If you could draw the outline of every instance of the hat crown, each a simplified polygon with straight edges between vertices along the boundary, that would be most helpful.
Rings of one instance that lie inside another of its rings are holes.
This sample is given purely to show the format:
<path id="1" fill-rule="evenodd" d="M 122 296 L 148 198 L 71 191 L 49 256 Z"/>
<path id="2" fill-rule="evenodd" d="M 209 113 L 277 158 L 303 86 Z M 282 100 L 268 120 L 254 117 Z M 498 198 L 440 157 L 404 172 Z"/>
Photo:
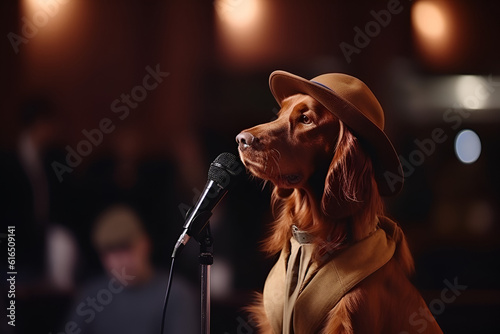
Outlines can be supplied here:
<path id="1" fill-rule="evenodd" d="M 378 186 L 379 193 L 383 195 L 394 195 L 401 190 L 404 180 L 404 175 L 399 158 L 392 144 L 384 131 L 385 119 L 383 110 L 378 100 L 369 88 L 360 79 L 341 73 L 330 73 L 321 75 L 309 80 L 284 71 L 279 70 L 272 73 L 269 80 L 271 91 L 281 107 L 284 98 L 297 94 L 306 94 L 314 98 L 343 122 L 363 144 L 369 155 L 370 153 L 375 169 L 375 176 Z"/>
<path id="2" fill-rule="evenodd" d="M 379 102 L 373 93 L 363 81 L 349 75 L 340 73 L 328 73 L 316 77 L 311 80 L 329 88 L 346 101 L 350 103 L 355 107 L 366 117 L 380 129 L 383 130 L 385 125 L 385 119 L 383 110 Z"/>

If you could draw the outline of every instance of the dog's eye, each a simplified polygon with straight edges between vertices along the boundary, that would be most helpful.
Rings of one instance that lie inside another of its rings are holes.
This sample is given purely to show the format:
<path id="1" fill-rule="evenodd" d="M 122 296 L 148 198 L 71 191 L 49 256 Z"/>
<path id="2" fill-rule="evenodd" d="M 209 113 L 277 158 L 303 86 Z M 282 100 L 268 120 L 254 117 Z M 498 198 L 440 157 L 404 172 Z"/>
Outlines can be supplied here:
<path id="1" fill-rule="evenodd" d="M 311 124 L 312 122 L 310 118 L 304 114 L 301 114 L 299 118 L 299 122 L 300 122 L 304 124 Z"/>

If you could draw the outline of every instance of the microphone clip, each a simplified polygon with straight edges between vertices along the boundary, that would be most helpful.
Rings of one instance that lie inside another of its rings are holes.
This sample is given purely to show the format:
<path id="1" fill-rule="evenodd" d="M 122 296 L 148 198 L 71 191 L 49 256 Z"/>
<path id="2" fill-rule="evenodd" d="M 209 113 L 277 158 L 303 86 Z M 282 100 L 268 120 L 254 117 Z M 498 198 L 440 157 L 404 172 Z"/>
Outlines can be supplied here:
<path id="1" fill-rule="evenodd" d="M 199 211 L 195 216 L 191 221 L 191 222 L 188 226 L 184 225 L 184 230 L 177 241 L 173 251 L 171 257 L 174 258 L 180 253 L 191 237 L 192 237 L 196 240 L 201 244 L 204 242 L 207 234 L 203 232 L 209 229 L 209 220 L 212 215 L 212 211 Z M 191 210 L 187 214 L 189 217 Z"/>

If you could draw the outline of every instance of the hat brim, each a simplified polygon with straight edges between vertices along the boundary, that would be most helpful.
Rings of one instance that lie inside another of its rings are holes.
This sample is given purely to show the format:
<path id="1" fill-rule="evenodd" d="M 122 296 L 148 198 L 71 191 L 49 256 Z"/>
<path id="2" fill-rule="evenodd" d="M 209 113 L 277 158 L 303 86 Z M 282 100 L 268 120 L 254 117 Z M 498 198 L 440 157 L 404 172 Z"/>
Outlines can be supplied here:
<path id="1" fill-rule="evenodd" d="M 314 98 L 330 111 L 351 129 L 354 134 L 361 142 L 363 146 L 371 156 L 375 170 L 375 176 L 378 186 L 380 194 L 384 196 L 391 196 L 396 194 L 402 189 L 404 176 L 401 164 L 397 154 L 391 142 L 382 129 L 381 129 L 371 121 L 357 108 L 351 103 L 343 98 L 327 87 L 320 84 L 303 78 L 285 71 L 278 70 L 273 72 L 270 76 L 269 81 L 270 88 L 273 95 L 281 107 L 283 99 L 296 94 L 306 94 Z"/>

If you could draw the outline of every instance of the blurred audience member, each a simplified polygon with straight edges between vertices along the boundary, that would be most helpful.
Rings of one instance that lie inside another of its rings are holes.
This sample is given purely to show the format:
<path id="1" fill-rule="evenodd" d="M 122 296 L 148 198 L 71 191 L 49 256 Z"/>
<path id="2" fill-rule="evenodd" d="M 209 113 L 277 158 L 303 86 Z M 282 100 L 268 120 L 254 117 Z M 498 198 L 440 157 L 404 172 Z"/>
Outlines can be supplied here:
<path id="1" fill-rule="evenodd" d="M 91 232 L 86 222 L 94 220 L 97 214 L 114 203 L 125 203 L 132 206 L 143 219 L 144 227 L 150 237 L 153 246 L 152 255 L 153 264 L 164 267 L 168 266 L 169 256 L 178 236 L 182 232 L 183 217 L 180 213 L 178 206 L 181 201 L 178 197 L 183 188 L 178 182 L 178 172 L 175 167 L 175 162 L 167 155 L 148 155 L 148 145 L 138 130 L 133 128 L 130 124 L 120 123 L 119 127 L 106 139 L 107 148 L 104 153 L 89 157 L 89 164 L 80 178 L 82 204 L 79 208 L 80 212 L 79 217 L 82 221 L 80 235 L 88 236 Z M 87 268 L 94 272 L 100 270 L 100 261 L 93 253 L 93 248 L 88 237 L 79 241 L 84 247 L 88 262 Z M 178 270 L 183 268 L 179 265 Z"/>
<path id="2" fill-rule="evenodd" d="M 126 334 L 131 333 L 159 333 L 163 302 L 167 279 L 167 274 L 156 271 L 151 262 L 151 242 L 138 215 L 127 206 L 115 205 L 106 210 L 97 218 L 92 234 L 92 239 L 106 274 L 96 279 L 85 287 L 71 310 L 71 320 L 64 325 L 81 329 L 83 334 L 116 333 Z M 166 319 L 166 333 L 180 333 L 185 334 L 199 332 L 199 315 L 197 298 L 191 287 L 176 275 L 173 284 Z"/>
<path id="3" fill-rule="evenodd" d="M 20 109 L 21 130 L 18 139 L 16 152 L 5 152 L 0 171 L 0 181 L 5 207 L 0 211 L 3 224 L 16 227 L 17 237 L 20 243 L 26 247 L 17 247 L 17 261 L 20 282 L 34 283 L 53 290 L 70 291 L 73 286 L 77 254 L 77 246 L 73 235 L 67 227 L 66 216 L 60 213 L 66 209 L 63 198 L 68 198 L 70 194 L 66 186 L 58 181 L 51 168 L 51 164 L 59 152 L 54 148 L 60 130 L 54 117 L 51 103 L 44 97 L 32 97 L 23 102 Z"/>

